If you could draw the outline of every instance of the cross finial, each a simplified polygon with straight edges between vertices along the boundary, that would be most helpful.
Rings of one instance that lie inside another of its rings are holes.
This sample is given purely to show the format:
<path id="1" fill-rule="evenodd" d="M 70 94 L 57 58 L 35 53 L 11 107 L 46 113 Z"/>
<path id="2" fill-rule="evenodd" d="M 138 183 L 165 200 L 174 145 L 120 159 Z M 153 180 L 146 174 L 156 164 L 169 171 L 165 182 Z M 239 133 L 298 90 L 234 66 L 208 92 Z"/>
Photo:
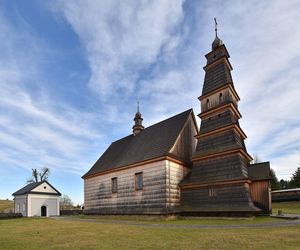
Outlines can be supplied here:
<path id="1" fill-rule="evenodd" d="M 214 18 L 215 24 L 215 32 L 217 38 L 217 24 L 218 26 L 217 22 L 216 17 Z"/>

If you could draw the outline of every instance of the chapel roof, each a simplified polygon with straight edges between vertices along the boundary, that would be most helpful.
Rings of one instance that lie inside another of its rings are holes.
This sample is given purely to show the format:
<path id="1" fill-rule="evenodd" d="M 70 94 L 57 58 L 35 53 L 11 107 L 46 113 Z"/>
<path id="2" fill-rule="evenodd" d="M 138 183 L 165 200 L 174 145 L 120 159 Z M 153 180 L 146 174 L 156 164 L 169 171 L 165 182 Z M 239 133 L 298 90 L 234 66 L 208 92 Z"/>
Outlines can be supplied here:
<path id="1" fill-rule="evenodd" d="M 61 193 L 56 189 L 47 181 L 44 180 L 44 181 L 32 183 L 27 184 L 27 185 L 22 188 L 18 190 L 12 194 L 13 196 L 17 195 L 21 195 L 31 193 L 35 193 L 37 192 L 32 192 L 33 188 L 34 189 L 43 183 L 46 183 L 56 191 L 58 195 L 61 195 Z M 45 194 L 50 194 L 46 192 L 45 192 Z"/>
<path id="2" fill-rule="evenodd" d="M 272 179 L 272 178 L 270 174 L 270 162 L 261 162 L 263 163 L 258 163 L 249 165 L 248 168 L 248 175 L 251 181 L 259 180 L 263 180 Z"/>
<path id="3" fill-rule="evenodd" d="M 190 116 L 193 115 L 193 110 L 190 109 L 181 113 L 143 129 L 139 134 L 135 136 L 132 134 L 112 143 L 92 167 L 82 178 L 99 173 L 115 169 L 140 162 L 153 159 L 164 156 L 168 156 L 171 149 L 172 148 Z M 180 159 L 188 161 L 191 159 Z M 177 158 L 173 154 L 172 157 Z"/>

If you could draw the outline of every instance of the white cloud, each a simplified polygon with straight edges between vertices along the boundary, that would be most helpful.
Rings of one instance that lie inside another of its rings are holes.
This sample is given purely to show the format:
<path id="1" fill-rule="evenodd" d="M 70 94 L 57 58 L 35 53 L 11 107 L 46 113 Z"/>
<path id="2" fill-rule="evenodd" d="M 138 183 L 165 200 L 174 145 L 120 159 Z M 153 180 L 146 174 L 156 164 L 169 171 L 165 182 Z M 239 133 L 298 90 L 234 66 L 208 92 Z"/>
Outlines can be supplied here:
<path id="1" fill-rule="evenodd" d="M 102 98 L 108 98 L 116 92 L 122 90 L 124 94 L 133 92 L 135 82 L 141 69 L 156 61 L 162 47 L 169 43 L 169 50 L 176 45 L 172 39 L 172 32 L 182 17 L 182 0 L 163 0 L 158 3 L 154 1 L 69 1 L 59 2 L 58 6 L 67 20 L 78 35 L 83 45 L 87 51 L 87 55 L 92 73 L 90 80 L 90 86 L 100 94 Z"/>
<path id="2" fill-rule="evenodd" d="M 97 144 L 97 140 L 103 139 L 99 131 L 94 129 L 95 125 L 99 124 L 97 114 L 88 112 L 83 112 L 79 111 L 53 96 L 47 91 L 46 86 L 47 81 L 40 71 L 40 67 L 43 56 L 47 56 L 49 48 L 39 41 L 39 39 L 33 36 L 25 29 L 20 31 L 11 25 L 0 12 L 0 36 L 1 40 L 0 45 L 1 50 L 0 65 L 0 145 L 1 149 L 0 160 L 1 166 L 9 165 L 30 170 L 33 167 L 41 167 L 45 165 L 49 166 L 53 170 L 58 171 L 62 168 L 66 171 L 82 175 L 84 170 L 90 166 L 91 162 L 83 156 L 92 155 L 95 149 L 90 150 L 89 146 Z M 20 26 L 27 25 L 21 21 Z M 31 49 L 23 49 L 28 46 Z"/>

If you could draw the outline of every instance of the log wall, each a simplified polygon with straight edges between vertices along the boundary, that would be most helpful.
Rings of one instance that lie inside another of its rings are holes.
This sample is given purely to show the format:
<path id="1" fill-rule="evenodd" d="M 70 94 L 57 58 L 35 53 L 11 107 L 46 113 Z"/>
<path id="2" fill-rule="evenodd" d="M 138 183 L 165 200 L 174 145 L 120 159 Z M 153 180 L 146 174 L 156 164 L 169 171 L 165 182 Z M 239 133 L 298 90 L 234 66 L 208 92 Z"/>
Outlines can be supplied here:
<path id="1" fill-rule="evenodd" d="M 167 186 L 166 184 L 167 190 L 166 189 L 167 195 L 167 207 L 168 211 L 173 212 L 174 212 L 178 211 L 180 204 L 180 191 L 179 184 L 187 174 L 190 170 L 190 169 L 182 165 L 169 161 L 167 161 L 166 168 L 166 178 Z"/>
<path id="2" fill-rule="evenodd" d="M 141 166 L 93 177 L 91 178 L 85 179 L 84 184 L 85 208 L 84 213 L 89 214 L 161 214 L 177 212 L 180 201 L 180 192 L 178 184 L 179 184 L 187 173 L 189 169 L 179 164 L 166 160 L 148 164 Z M 141 172 L 143 173 L 143 189 L 138 191 L 135 188 L 135 174 Z M 117 193 L 112 193 L 111 186 L 111 178 L 118 178 L 118 189 Z"/>
<path id="3" fill-rule="evenodd" d="M 166 192 L 167 188 L 166 183 L 166 160 L 151 163 L 140 166 L 101 175 L 86 179 L 85 178 L 84 185 L 85 207 L 85 213 L 94 214 L 141 214 L 162 213 L 166 212 Z M 137 191 L 135 189 L 135 174 L 143 171 L 143 190 Z M 112 193 L 111 186 L 111 179 L 117 177 L 118 179 L 118 189 L 117 193 Z"/>
<path id="4" fill-rule="evenodd" d="M 237 211 L 250 211 L 252 210 L 248 187 L 242 183 L 235 184 L 231 184 L 190 188 L 181 188 L 181 194 L 182 210 L 187 212 L 190 211 L 206 212 L 215 211 L 213 212 L 230 211 L 232 212 Z"/>

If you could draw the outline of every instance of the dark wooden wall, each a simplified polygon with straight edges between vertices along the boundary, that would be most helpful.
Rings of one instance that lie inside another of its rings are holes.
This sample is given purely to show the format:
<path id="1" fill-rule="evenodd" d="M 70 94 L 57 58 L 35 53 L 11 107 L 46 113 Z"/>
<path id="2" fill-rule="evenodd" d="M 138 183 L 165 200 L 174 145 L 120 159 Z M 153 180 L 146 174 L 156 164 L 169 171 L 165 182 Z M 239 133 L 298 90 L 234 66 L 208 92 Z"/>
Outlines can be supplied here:
<path id="1" fill-rule="evenodd" d="M 270 214 L 271 212 L 272 207 L 271 206 L 271 197 L 270 184 L 269 180 L 260 180 L 258 181 L 253 181 L 250 185 L 250 191 L 252 200 L 254 204 L 254 205 L 263 210 L 263 214 L 264 213 Z"/>

